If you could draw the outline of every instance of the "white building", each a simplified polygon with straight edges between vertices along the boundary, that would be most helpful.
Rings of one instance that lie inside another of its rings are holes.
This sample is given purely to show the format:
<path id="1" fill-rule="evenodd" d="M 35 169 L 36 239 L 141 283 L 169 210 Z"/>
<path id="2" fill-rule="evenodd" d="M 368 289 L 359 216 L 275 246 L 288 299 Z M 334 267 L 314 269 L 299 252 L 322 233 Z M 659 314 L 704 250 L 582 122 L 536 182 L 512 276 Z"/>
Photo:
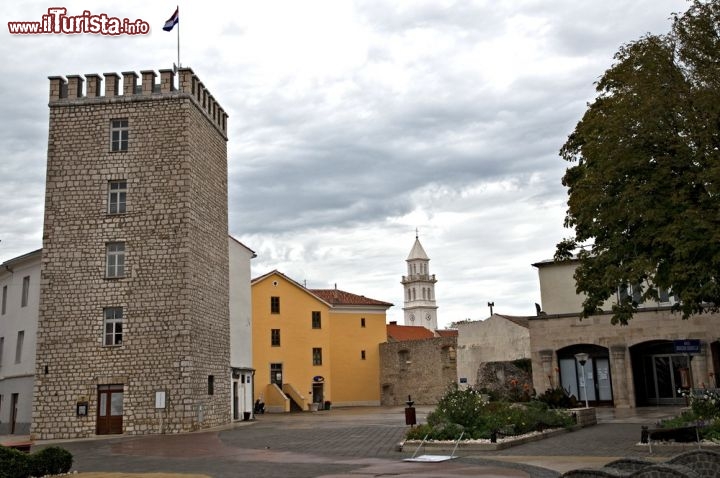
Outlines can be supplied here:
<path id="1" fill-rule="evenodd" d="M 253 381 L 254 369 L 252 365 L 252 346 L 251 289 L 250 285 L 251 277 L 250 260 L 257 256 L 253 251 L 229 235 L 228 242 L 229 246 L 230 330 L 231 335 L 230 346 L 231 350 L 232 386 L 232 414 L 233 420 L 247 419 L 252 416 L 253 408 Z"/>
<path id="2" fill-rule="evenodd" d="M 32 402 L 35 368 L 35 357 L 39 304 L 41 249 L 9 260 L 0 265 L 0 367 L 0 435 L 11 434 L 25 435 L 29 433 L 32 416 Z"/>
<path id="3" fill-rule="evenodd" d="M 437 306 L 435 300 L 435 291 L 434 286 L 437 281 L 434 274 L 430 274 L 429 265 L 430 260 L 420 242 L 417 233 L 415 241 L 407 260 L 407 276 L 402 276 L 401 282 L 404 288 L 404 326 L 423 326 L 431 330 L 438 329 Z"/>

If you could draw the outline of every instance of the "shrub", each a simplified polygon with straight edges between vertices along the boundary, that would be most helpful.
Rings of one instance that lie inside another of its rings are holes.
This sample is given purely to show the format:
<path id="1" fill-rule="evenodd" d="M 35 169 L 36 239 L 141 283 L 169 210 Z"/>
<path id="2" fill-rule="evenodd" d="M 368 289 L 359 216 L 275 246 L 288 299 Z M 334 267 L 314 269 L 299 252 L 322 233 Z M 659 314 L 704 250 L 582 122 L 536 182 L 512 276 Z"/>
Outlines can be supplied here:
<path id="1" fill-rule="evenodd" d="M 60 447 L 52 446 L 41 450 L 30 455 L 30 470 L 31 476 L 39 477 L 47 475 L 54 475 L 66 473 L 70 470 L 73 460 L 72 454 L 68 451 Z"/>
<path id="2" fill-rule="evenodd" d="M 29 455 L 14 449 L 2 446 L 0 446 L 0 478 L 26 478 L 29 474 L 30 469 L 29 465 Z"/>
<path id="3" fill-rule="evenodd" d="M 524 404 L 514 404 L 504 401 L 491 401 L 479 391 L 471 388 L 460 390 L 454 383 L 440 400 L 436 409 L 427 416 L 427 425 L 421 425 L 407 432 L 407 439 L 423 439 L 427 434 L 430 439 L 441 440 L 454 440 L 459 438 L 462 432 L 464 439 L 488 439 L 495 430 L 505 435 L 514 435 L 551 427 L 563 427 L 572 425 L 572 418 L 565 413 L 549 409 L 547 405 L 537 401 Z"/>
<path id="4" fill-rule="evenodd" d="M 705 428 L 701 430 L 701 436 L 705 439 L 716 441 L 720 441 L 720 419 L 717 419 L 712 422 Z"/>
<path id="5" fill-rule="evenodd" d="M 559 386 L 551 389 L 548 389 L 540 395 L 536 397 L 537 400 L 546 404 L 550 408 L 559 409 L 576 408 L 578 403 L 576 398 L 574 395 L 570 395 L 568 391 L 562 387 Z"/>

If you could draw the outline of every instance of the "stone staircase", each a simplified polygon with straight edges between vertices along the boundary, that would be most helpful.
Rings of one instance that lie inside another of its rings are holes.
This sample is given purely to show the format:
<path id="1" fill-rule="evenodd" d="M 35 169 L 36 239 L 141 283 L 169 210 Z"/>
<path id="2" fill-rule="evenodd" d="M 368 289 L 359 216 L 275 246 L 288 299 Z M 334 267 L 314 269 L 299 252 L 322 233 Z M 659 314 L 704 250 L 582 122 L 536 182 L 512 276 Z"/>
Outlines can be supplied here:
<path id="1" fill-rule="evenodd" d="M 598 478 L 602 477 L 645 478 L 711 478 L 720 477 L 720 453 L 706 450 L 696 450 L 680 454 L 664 462 L 660 463 L 634 458 L 625 458 L 611 462 L 599 469 L 580 469 L 567 472 L 562 475 L 563 478 Z"/>

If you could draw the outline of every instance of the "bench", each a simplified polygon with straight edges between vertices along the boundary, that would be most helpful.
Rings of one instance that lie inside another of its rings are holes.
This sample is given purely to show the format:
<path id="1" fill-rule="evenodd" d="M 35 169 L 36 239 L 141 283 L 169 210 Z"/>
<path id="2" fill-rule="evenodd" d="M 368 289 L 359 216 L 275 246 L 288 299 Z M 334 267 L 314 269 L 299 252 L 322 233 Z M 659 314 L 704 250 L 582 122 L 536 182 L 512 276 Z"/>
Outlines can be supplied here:
<path id="1" fill-rule="evenodd" d="M 0 445 L 9 448 L 15 449 L 22 452 L 29 453 L 33 443 L 28 441 L 29 442 L 12 442 L 0 443 Z"/>

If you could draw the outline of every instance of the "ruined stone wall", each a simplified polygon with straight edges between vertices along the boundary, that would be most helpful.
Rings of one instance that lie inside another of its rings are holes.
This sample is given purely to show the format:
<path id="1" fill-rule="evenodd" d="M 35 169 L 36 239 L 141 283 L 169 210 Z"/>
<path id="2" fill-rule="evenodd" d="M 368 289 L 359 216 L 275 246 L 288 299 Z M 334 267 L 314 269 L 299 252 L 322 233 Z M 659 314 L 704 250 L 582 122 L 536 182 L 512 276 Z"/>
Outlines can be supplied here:
<path id="1" fill-rule="evenodd" d="M 183 69 L 176 89 L 172 70 L 161 70 L 161 83 L 155 84 L 155 72 L 143 70 L 141 86 L 134 72 L 125 72 L 120 96 L 119 74 L 105 73 L 105 97 L 99 75 L 86 75 L 86 91 L 81 76 L 50 77 L 50 114 L 41 289 L 32 434 L 41 439 L 92 436 L 96 431 L 99 385 L 122 384 L 122 432 L 132 434 L 186 431 L 227 422 L 230 415 L 227 241 L 227 196 L 226 115 L 189 69 Z M 121 344 L 104 344 L 104 308 L 123 307 L 123 331 Z M 121 278 L 106 278 L 106 246 L 113 241 L 125 243 L 125 272 Z M 127 180 L 126 212 L 119 214 L 108 214 L 108 184 L 117 180 Z M 129 135 L 127 151 L 111 152 L 111 120 L 127 118 Z M 166 409 L 155 409 L 155 392 L 166 391 Z M 76 403 L 88 402 L 88 416 L 76 416 Z M 208 395 L 207 375 L 215 375 L 214 395 Z"/>
<path id="2" fill-rule="evenodd" d="M 457 381 L 456 357 L 457 337 L 438 337 L 429 339 L 412 341 L 391 342 L 380 344 L 381 368 L 381 385 L 382 389 L 381 404 L 387 406 L 404 405 L 409 394 L 416 405 L 427 404 L 436 404 L 446 391 L 449 384 Z"/>

